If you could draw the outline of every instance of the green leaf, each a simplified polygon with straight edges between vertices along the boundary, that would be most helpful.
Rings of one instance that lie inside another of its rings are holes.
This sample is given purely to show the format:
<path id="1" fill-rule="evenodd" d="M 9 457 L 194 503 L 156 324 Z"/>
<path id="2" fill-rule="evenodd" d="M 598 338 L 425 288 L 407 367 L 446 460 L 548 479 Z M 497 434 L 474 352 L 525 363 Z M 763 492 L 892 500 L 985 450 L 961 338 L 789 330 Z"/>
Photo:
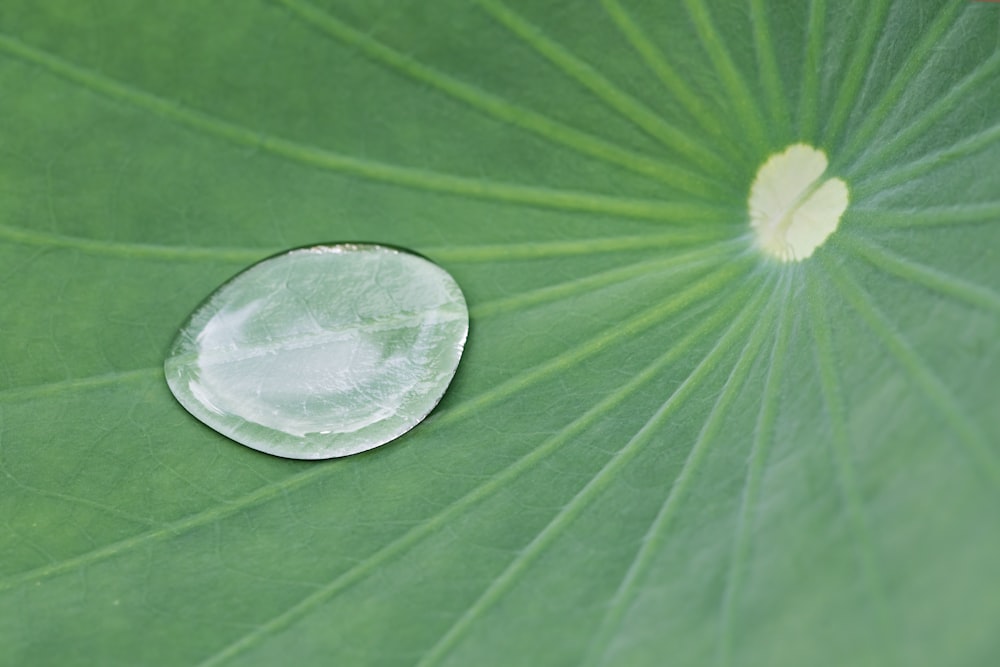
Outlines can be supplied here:
<path id="1" fill-rule="evenodd" d="M 1000 661 L 997 501 L 1000 488 L 1000 50 L 1000 6 L 956 0 L 541 2 L 516 1 L 208 0 L 5 0 L 0 7 L 0 474 L 0 646 L 11 665 L 876 665 L 979 666 Z M 455 381 L 433 415 L 395 443 L 352 457 L 320 463 L 282 460 L 241 447 L 198 423 L 173 400 L 162 377 L 162 360 L 179 325 L 205 296 L 246 265 L 286 248 L 330 241 L 365 241 L 410 247 L 442 264 L 462 285 L 473 317 L 467 349 Z M 781 264 L 756 247 L 746 201 L 760 165 L 795 142 L 821 148 L 851 197 L 838 229 L 807 260 Z"/>

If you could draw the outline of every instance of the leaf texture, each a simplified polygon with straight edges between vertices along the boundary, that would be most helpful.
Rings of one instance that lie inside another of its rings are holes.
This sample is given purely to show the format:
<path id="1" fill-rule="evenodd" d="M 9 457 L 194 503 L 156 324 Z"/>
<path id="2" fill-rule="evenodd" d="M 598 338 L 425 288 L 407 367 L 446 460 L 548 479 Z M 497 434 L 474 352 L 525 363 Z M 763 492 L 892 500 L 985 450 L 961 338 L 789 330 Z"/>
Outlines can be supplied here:
<path id="1" fill-rule="evenodd" d="M 558 2 L 285 0 L 6 1 L 0 7 L 0 513 L 0 661 L 13 665 L 267 665 L 283 663 L 373 665 L 991 665 L 1000 660 L 997 502 L 1000 483 L 1000 67 L 998 6 L 952 0 Z M 172 399 L 162 377 L 162 359 L 177 327 L 202 298 L 245 265 L 286 248 L 334 240 L 404 245 L 435 260 L 457 277 L 470 305 L 472 325 L 465 358 L 445 399 L 427 421 L 393 444 L 347 459 L 313 463 L 276 459 L 238 446 L 192 420 Z M 746 201 L 758 167 L 797 141 L 820 147 L 851 194 L 838 230 L 807 261 L 782 265 L 754 247 Z"/>

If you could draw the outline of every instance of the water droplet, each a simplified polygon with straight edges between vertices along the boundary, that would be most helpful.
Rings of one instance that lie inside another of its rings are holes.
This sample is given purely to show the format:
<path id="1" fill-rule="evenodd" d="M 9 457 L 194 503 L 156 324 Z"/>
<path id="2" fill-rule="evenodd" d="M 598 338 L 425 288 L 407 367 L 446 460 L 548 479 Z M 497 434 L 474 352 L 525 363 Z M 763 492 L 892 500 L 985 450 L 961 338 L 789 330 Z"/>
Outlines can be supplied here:
<path id="1" fill-rule="evenodd" d="M 468 310 L 460 288 L 446 271 L 419 255 L 386 246 L 362 244 L 336 244 L 297 249 L 260 261 L 225 283 L 194 311 L 177 335 L 164 364 L 167 382 L 176 399 L 195 417 L 222 434 L 249 447 L 278 456 L 300 459 L 323 459 L 363 452 L 395 439 L 422 421 L 439 401 L 457 369 L 468 331 Z"/>
<path id="2" fill-rule="evenodd" d="M 768 255 L 785 262 L 800 261 L 809 257 L 836 229 L 849 201 L 849 191 L 846 183 L 838 178 L 822 179 L 828 165 L 826 154 L 820 150 L 804 144 L 793 144 L 781 153 L 774 154 L 761 167 L 751 188 L 748 206 L 758 247 Z"/>

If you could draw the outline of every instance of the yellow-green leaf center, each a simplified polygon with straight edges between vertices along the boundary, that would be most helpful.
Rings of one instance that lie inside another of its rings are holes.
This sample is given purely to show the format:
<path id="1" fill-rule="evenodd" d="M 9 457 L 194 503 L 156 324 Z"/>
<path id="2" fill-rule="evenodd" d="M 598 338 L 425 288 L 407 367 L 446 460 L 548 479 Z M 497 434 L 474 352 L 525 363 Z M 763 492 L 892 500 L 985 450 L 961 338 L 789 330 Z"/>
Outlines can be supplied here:
<path id="1" fill-rule="evenodd" d="M 836 229 L 849 201 L 849 191 L 846 183 L 838 178 L 823 179 L 829 162 L 823 151 L 804 144 L 793 144 L 783 152 L 772 155 L 761 167 L 751 188 L 748 204 L 752 227 L 756 234 L 756 244 L 765 254 L 784 262 L 800 261 L 809 257 Z"/>

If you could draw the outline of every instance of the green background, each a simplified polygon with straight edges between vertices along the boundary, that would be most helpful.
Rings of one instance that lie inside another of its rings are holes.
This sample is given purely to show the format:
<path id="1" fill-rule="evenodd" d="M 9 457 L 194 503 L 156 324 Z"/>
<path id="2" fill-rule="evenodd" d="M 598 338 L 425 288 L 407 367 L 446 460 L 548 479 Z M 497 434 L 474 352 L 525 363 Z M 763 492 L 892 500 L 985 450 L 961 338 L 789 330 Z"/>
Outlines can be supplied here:
<path id="1" fill-rule="evenodd" d="M 1000 345 L 1000 6 L 947 0 L 679 0 L 531 1 L 3 0 L 0 23 L 0 662 L 12 665 L 869 665 L 986 666 L 999 662 Z M 201 299 L 247 264 L 288 247 L 343 239 L 405 245 L 436 260 L 457 278 L 471 306 L 471 335 L 456 381 L 430 419 L 398 441 L 363 455 L 321 463 L 280 460 L 234 444 L 198 423 L 174 402 L 162 378 L 161 360 L 178 326 Z M 852 193 L 840 230 L 810 259 L 794 266 L 769 262 L 752 247 L 745 201 L 757 167 L 796 140 L 822 147 Z"/>

